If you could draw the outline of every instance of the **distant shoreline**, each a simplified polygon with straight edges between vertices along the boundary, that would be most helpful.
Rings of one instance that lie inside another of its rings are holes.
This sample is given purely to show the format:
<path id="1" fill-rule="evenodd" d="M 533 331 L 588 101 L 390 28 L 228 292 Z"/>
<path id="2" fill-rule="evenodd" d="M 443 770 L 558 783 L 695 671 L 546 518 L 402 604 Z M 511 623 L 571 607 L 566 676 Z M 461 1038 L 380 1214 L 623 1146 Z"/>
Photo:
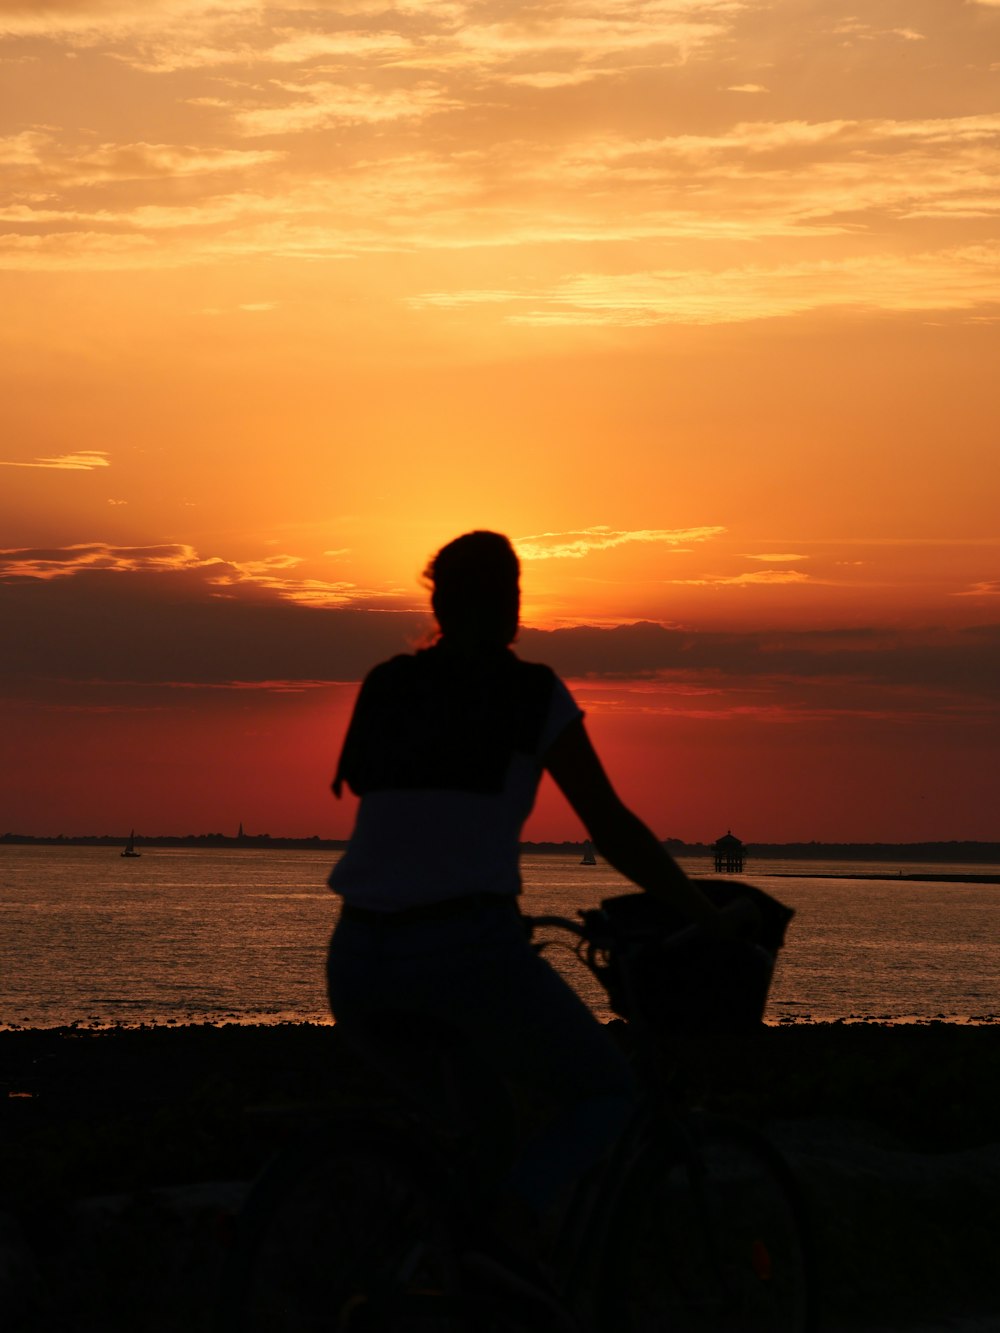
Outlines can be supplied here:
<path id="1" fill-rule="evenodd" d="M 1000 874 L 920 873 L 888 873 L 828 874 L 813 872 L 771 871 L 758 874 L 755 878 L 839 879 L 906 882 L 993 884 L 1000 885 Z M 755 875 L 751 866 L 745 873 Z"/>
<path id="2" fill-rule="evenodd" d="M 914 843 L 746 843 L 744 847 L 748 874 L 755 874 L 754 862 L 772 860 L 856 860 L 902 862 L 906 861 L 995 864 L 1000 868 L 1000 842 L 937 841 Z M 348 839 L 273 836 L 266 834 L 231 836 L 220 834 L 135 836 L 135 847 L 158 848 L 185 847 L 266 850 L 301 850 L 342 851 L 348 846 Z M 127 840 L 127 834 L 37 836 L 17 833 L 0 834 L 0 846 L 122 847 Z M 576 841 L 520 843 L 524 853 L 582 855 L 583 839 Z M 676 839 L 666 839 L 663 844 L 674 856 L 712 858 L 713 844 L 699 843 L 689 844 Z M 869 873 L 852 878 L 918 878 L 922 876 Z M 996 877 L 976 877 L 976 882 L 1000 882 L 1000 869 Z"/>

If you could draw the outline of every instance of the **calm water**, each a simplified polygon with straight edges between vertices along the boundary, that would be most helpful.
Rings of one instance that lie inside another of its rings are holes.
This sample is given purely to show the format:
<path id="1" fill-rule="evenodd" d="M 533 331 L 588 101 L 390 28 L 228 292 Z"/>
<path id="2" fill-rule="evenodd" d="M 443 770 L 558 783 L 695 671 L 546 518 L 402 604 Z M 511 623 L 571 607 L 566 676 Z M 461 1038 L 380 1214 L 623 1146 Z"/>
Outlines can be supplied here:
<path id="1" fill-rule="evenodd" d="M 115 848 L 0 847 L 0 1027 L 222 1021 L 328 1020 L 323 981 L 324 952 L 338 904 L 323 884 L 333 859 L 329 852 L 180 849 L 146 849 L 138 860 L 122 859 Z M 1000 886 L 766 875 L 768 870 L 795 871 L 794 863 L 756 863 L 746 877 L 797 909 L 772 989 L 769 1019 L 823 1020 L 841 1018 L 1000 1020 L 1000 947 L 997 929 Z M 569 914 L 628 886 L 606 866 L 581 868 L 574 857 L 530 856 L 524 859 L 525 910 Z M 601 991 L 570 954 L 558 950 L 549 958 L 603 1015 Z M 885 871 L 885 866 L 800 864 L 809 876 Z M 975 867 L 898 866 L 905 871 L 969 873 Z M 684 863 L 693 874 L 705 874 L 706 861 Z"/>

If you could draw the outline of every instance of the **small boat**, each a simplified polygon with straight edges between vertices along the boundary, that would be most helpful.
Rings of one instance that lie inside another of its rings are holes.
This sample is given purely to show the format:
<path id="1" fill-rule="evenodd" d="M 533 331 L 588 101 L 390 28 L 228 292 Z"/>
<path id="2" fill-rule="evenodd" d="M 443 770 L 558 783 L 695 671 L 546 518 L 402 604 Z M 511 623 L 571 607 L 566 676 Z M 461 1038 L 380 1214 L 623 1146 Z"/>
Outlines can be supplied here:
<path id="1" fill-rule="evenodd" d="M 137 858 L 141 856 L 141 853 L 135 850 L 134 843 L 134 828 L 130 833 L 125 849 L 121 853 L 121 857 Z"/>
<path id="2" fill-rule="evenodd" d="M 584 850 L 582 859 L 580 865 L 596 865 L 597 862 L 593 844 L 589 839 L 584 842 Z"/>

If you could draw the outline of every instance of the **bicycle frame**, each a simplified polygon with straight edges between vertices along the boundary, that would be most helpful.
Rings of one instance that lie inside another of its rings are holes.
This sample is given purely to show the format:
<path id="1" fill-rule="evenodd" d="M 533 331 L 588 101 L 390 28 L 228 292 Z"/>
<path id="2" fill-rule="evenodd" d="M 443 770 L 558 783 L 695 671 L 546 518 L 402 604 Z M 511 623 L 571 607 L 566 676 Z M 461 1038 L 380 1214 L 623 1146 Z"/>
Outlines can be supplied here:
<path id="1" fill-rule="evenodd" d="M 673 1217 L 672 1207 L 660 1213 L 659 1181 L 671 1177 L 687 1210 L 708 1277 L 694 1282 L 711 1303 L 708 1327 L 723 1333 L 771 1326 L 725 1320 L 732 1289 L 715 1239 L 729 1240 L 711 1205 L 720 1197 L 715 1147 L 735 1139 L 723 1123 L 692 1117 L 671 1094 L 663 1069 L 663 1042 L 653 1023 L 646 1020 L 639 997 L 628 993 L 632 981 L 626 965 L 617 980 L 625 986 L 642 1094 L 635 1117 L 609 1153 L 578 1184 L 561 1220 L 550 1258 L 558 1279 L 557 1308 L 582 1314 L 595 1329 L 646 1329 L 643 1291 L 634 1302 L 621 1285 L 647 1261 L 640 1242 L 648 1234 L 660 1239 L 659 1217 Z M 433 1239 L 425 1253 L 439 1259 L 444 1282 L 413 1285 L 408 1272 L 399 1272 L 400 1286 L 360 1279 L 356 1300 L 365 1305 L 358 1318 L 375 1320 L 368 1327 L 408 1326 L 407 1320 L 438 1312 L 457 1317 L 460 1327 L 477 1327 L 478 1310 L 492 1311 L 497 1291 L 462 1271 L 461 1244 L 490 1207 L 489 1185 L 476 1179 L 482 1141 L 459 1119 L 454 1137 L 438 1117 L 418 1105 L 398 1119 L 342 1118 L 340 1132 L 331 1135 L 329 1123 L 299 1157 L 286 1159 L 257 1193 L 241 1254 L 234 1265 L 224 1329 L 244 1333 L 241 1316 L 250 1310 L 243 1293 L 255 1270 L 259 1241 L 275 1216 L 299 1218 L 301 1206 L 294 1191 L 300 1184 L 308 1201 L 325 1144 L 348 1143 L 331 1169 L 334 1183 L 357 1162 L 357 1143 L 366 1141 L 369 1162 L 386 1165 L 389 1177 L 435 1220 L 446 1238 L 438 1253 Z M 542 915 L 523 918 L 530 934 L 550 928 L 571 939 L 577 957 L 605 989 L 613 951 L 643 947 L 649 933 L 617 931 L 598 909 L 572 917 Z M 748 1131 L 735 1137 L 788 1195 L 787 1168 L 779 1170 Z M 423 1041 L 444 1037 L 438 1053 L 460 1082 L 463 1074 L 462 1045 L 456 1050 L 444 1034 L 426 1029 Z M 535 1304 L 536 1318 L 553 1308 L 552 1299 L 529 1283 L 514 1300 Z M 665 956 L 688 945 L 699 928 L 691 926 L 662 941 Z M 772 1333 L 803 1333 L 808 1324 L 804 1318 L 774 1324 Z M 634 1268 L 628 1243 L 640 1237 L 639 1268 Z M 350 1307 L 338 1327 L 361 1329 Z M 629 1311 L 623 1325 L 610 1301 L 624 1301 Z M 539 952 L 557 941 L 550 939 L 532 943 Z M 655 1218 L 651 1233 L 646 1230 L 646 1218 Z M 654 1256 L 654 1270 L 659 1273 L 659 1251 Z M 684 1303 L 687 1291 L 671 1298 Z"/>
<path id="2" fill-rule="evenodd" d="M 594 1277 L 595 1263 L 605 1251 L 609 1231 L 633 1170 L 655 1141 L 662 1146 L 668 1133 L 677 1137 L 677 1156 L 692 1157 L 692 1139 L 674 1103 L 669 1098 L 662 1072 L 663 1055 L 655 1034 L 642 1015 L 641 1005 L 633 1003 L 638 1020 L 629 1022 L 637 1037 L 636 1064 L 642 1091 L 638 1112 L 608 1156 L 579 1183 L 562 1222 L 556 1251 L 566 1259 L 566 1276 L 571 1289 L 585 1284 L 586 1276 Z M 604 989 L 609 963 L 606 955 L 623 941 L 610 929 L 602 930 L 597 909 L 592 909 L 577 920 L 559 915 L 526 915 L 524 919 L 530 939 L 538 929 L 556 929 L 574 938 L 573 952 Z M 698 926 L 683 927 L 666 945 L 682 949 L 698 934 Z M 556 940 L 543 940 L 532 945 L 540 954 Z M 631 989 L 631 977 L 625 968 L 625 985 Z"/>

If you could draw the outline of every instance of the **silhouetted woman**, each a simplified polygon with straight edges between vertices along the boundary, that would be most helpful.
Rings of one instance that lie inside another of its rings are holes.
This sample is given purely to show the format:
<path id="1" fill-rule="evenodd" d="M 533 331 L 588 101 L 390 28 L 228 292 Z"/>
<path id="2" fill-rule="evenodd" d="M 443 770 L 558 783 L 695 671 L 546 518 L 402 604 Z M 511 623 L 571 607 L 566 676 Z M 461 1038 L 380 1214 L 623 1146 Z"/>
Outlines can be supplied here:
<path id="1" fill-rule="evenodd" d="M 544 1094 L 556 1111 L 545 1130 L 525 1149 L 508 1182 L 511 1193 L 539 1220 L 557 1204 L 565 1188 L 610 1147 L 635 1106 L 632 1073 L 620 1050 L 580 999 L 530 947 L 518 911 L 520 833 L 533 805 L 543 770 L 549 770 L 606 861 L 642 888 L 660 896 L 691 920 L 718 930 L 718 916 L 646 827 L 617 797 L 590 742 L 579 707 L 551 668 L 521 661 L 510 649 L 519 621 L 519 564 L 505 536 L 478 530 L 455 539 L 439 552 L 427 569 L 440 636 L 432 647 L 375 666 L 361 688 L 332 787 L 338 797 L 345 781 L 361 799 L 351 841 L 328 881 L 344 902 L 328 955 L 329 996 L 338 1025 L 378 1063 L 377 1034 L 385 1012 L 404 1012 L 457 1028 L 503 1069 Z"/>

